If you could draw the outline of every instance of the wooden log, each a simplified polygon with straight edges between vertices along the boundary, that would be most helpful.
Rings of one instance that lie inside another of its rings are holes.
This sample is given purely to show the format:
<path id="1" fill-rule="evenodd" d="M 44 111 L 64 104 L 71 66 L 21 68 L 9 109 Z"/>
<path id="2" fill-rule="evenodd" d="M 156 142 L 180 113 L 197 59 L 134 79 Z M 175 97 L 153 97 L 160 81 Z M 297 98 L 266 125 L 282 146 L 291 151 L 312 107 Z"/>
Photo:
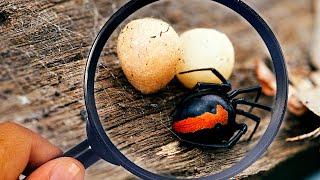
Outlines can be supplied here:
<path id="1" fill-rule="evenodd" d="M 0 2 L 0 121 L 14 121 L 34 130 L 65 150 L 75 145 L 85 138 L 85 114 L 83 96 L 83 74 L 88 51 L 99 29 L 112 13 L 126 1 L 96 0 L 52 0 L 46 1 L 12 0 Z M 180 176 L 191 175 L 199 176 L 218 171 L 232 165 L 245 155 L 256 143 L 267 127 L 269 118 L 268 114 L 256 111 L 262 118 L 262 123 L 252 142 L 248 143 L 243 140 L 231 150 L 204 150 L 182 146 L 172 135 L 168 129 L 170 122 L 169 116 L 176 103 L 187 92 L 174 80 L 166 89 L 155 95 L 143 96 L 133 89 L 124 76 L 119 65 L 115 51 L 116 40 L 118 29 L 106 46 L 101 58 L 96 85 L 97 106 L 108 134 L 124 153 L 140 165 L 169 174 Z M 218 5 L 207 2 L 189 1 L 192 5 L 184 1 L 164 1 L 148 7 L 130 18 L 149 16 L 160 18 L 170 22 L 179 33 L 194 27 L 213 27 L 228 34 L 235 46 L 237 63 L 232 80 L 234 88 L 256 84 L 252 57 L 264 58 L 268 54 L 259 37 L 249 25 L 230 11 Z M 307 1 L 289 0 L 278 1 L 274 0 L 247 1 L 264 16 L 274 30 L 282 45 L 291 72 L 307 75 L 310 71 L 308 63 L 308 44 L 310 44 L 312 23 L 311 2 Z M 288 118 L 276 140 L 263 157 L 248 169 L 240 174 L 239 178 L 250 176 L 266 171 L 299 152 L 314 145 L 313 143 L 286 143 L 285 138 L 302 133 L 295 130 L 298 126 L 292 127 Z M 89 169 L 87 175 L 88 179 L 132 179 L 132 175 L 121 168 L 101 162 Z M 263 97 L 262 102 L 271 102 L 272 98 Z M 251 130 L 254 124 L 247 121 Z"/>

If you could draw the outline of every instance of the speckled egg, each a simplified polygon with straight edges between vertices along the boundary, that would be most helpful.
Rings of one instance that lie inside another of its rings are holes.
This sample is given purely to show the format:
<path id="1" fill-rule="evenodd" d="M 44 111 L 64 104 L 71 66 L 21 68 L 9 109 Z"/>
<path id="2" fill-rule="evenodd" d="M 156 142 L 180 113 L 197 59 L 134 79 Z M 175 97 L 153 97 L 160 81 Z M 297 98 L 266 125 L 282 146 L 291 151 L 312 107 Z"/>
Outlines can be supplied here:
<path id="1" fill-rule="evenodd" d="M 118 38 L 117 47 L 117 52 L 120 63 L 125 75 L 131 84 L 138 90 L 145 94 L 155 93 L 166 86 L 174 77 L 176 72 L 176 66 L 181 58 L 181 44 L 179 36 L 169 24 L 161 20 L 152 18 L 144 18 L 140 19 L 134 20 L 127 24 L 122 30 Z"/>

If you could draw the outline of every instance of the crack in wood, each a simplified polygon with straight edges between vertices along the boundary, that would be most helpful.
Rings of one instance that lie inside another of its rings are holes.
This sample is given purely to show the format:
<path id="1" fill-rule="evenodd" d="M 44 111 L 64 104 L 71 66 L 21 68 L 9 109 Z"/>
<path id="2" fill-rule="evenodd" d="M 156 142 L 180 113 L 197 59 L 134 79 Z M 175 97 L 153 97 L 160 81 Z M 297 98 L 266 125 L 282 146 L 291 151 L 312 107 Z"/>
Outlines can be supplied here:
<path id="1" fill-rule="evenodd" d="M 4 24 L 8 19 L 9 16 L 8 13 L 4 12 L 6 11 L 1 11 L 3 12 L 0 12 L 0 26 Z"/>

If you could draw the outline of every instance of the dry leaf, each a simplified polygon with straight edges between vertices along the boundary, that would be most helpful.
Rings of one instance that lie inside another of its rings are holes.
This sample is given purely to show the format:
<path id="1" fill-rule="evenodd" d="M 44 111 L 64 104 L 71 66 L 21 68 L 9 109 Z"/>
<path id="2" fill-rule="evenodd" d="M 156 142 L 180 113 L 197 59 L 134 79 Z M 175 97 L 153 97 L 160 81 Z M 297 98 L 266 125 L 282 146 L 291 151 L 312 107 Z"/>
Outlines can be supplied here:
<path id="1" fill-rule="evenodd" d="M 300 87 L 298 91 L 295 95 L 307 108 L 320 117 L 320 72 L 318 71 L 316 72 L 312 72 L 309 77 L 310 81 L 303 77 L 304 81 L 295 83 L 296 87 Z M 310 53 L 311 58 L 310 61 L 313 66 L 319 70 L 320 68 L 320 50 L 319 52 L 320 46 L 320 1 L 315 0 L 313 6 L 315 9 L 315 16 L 314 21 L 315 27 L 314 25 L 313 35 Z M 287 138 L 286 141 L 289 142 L 315 138 L 320 136 L 320 128 L 318 128 L 310 133 L 291 138 Z M 313 87 L 313 85 L 316 86 L 317 87 Z"/>
<path id="2" fill-rule="evenodd" d="M 262 91 L 265 95 L 270 96 L 275 96 L 276 92 L 276 80 L 273 73 L 266 65 L 262 60 L 258 59 L 256 61 L 256 70 L 257 78 L 262 88 Z M 288 103 L 288 110 L 292 113 L 297 116 L 303 115 L 307 110 L 307 109 L 303 103 L 296 96 L 296 88 L 290 85 L 289 86 L 289 93 L 288 98 L 289 96 Z M 296 79 L 296 83 L 303 82 L 303 83 L 307 84 L 307 82 Z"/>
<path id="3" fill-rule="evenodd" d="M 297 92 L 297 96 L 305 106 L 309 109 L 315 114 L 318 116 L 320 116 L 320 87 L 316 87 L 318 88 L 315 88 L 307 90 Z"/>
<path id="4" fill-rule="evenodd" d="M 298 91 L 304 91 L 310 89 L 314 87 L 314 85 L 312 81 L 305 77 L 298 76 L 293 74 L 289 74 L 290 80 L 290 82 L 294 88 Z"/>
<path id="5" fill-rule="evenodd" d="M 275 96 L 276 92 L 276 80 L 274 76 L 272 71 L 268 68 L 262 60 L 258 59 L 256 59 L 256 70 L 257 78 L 262 88 L 263 93 L 268 96 Z"/>
<path id="6" fill-rule="evenodd" d="M 294 95 L 289 96 L 288 105 L 288 110 L 293 114 L 297 116 L 300 116 L 307 112 L 308 109 L 307 108 L 299 99 L 299 98 L 295 96 L 297 95 L 292 94 Z"/>
<path id="7" fill-rule="evenodd" d="M 313 83 L 317 86 L 320 86 L 320 71 L 316 71 L 318 72 L 314 72 L 310 74 L 310 78 Z"/>
<path id="8" fill-rule="evenodd" d="M 308 109 L 307 108 L 300 100 L 297 96 L 297 91 L 295 87 L 291 85 L 289 85 L 288 100 L 288 107 L 287 105 L 289 112 L 297 116 L 300 116 L 307 112 Z"/>

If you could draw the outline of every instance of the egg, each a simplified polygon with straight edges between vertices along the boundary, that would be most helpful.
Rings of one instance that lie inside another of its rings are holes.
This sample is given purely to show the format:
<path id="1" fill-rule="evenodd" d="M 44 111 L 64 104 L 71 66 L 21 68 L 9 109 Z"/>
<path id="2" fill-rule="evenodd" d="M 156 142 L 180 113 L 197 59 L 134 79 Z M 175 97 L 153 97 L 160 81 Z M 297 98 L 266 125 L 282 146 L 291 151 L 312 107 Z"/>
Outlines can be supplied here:
<path id="1" fill-rule="evenodd" d="M 144 18 L 131 21 L 123 28 L 118 37 L 117 46 L 117 54 L 124 73 L 129 82 L 138 90 L 145 94 L 155 93 L 166 86 L 174 77 L 176 72 L 176 67 L 181 57 L 181 44 L 179 35 L 175 31 L 169 24 L 161 20 L 152 18 Z"/>
<path id="2" fill-rule="evenodd" d="M 180 36 L 182 47 L 182 60 L 177 66 L 177 73 L 192 70 L 203 68 L 215 68 L 227 79 L 231 76 L 234 66 L 235 58 L 235 54 L 233 46 L 231 42 L 228 37 L 224 34 L 218 31 L 213 29 L 201 28 L 196 28 L 185 32 Z M 182 84 L 186 87 L 191 89 L 195 86 L 197 82 L 214 83 L 222 83 L 211 71 L 203 71 L 201 72 L 195 72 L 184 74 L 177 74 L 177 77 Z"/>

